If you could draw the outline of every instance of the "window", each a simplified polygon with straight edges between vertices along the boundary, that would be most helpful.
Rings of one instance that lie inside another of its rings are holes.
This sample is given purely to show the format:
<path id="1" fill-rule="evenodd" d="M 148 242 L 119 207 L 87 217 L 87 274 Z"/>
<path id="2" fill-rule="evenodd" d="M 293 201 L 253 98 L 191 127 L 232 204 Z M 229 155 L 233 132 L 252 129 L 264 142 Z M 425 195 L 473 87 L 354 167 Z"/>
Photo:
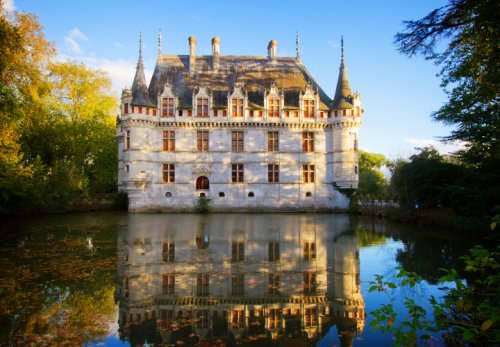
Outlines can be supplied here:
<path id="1" fill-rule="evenodd" d="M 308 261 L 316 259 L 316 247 L 315 242 L 304 242 L 303 253 L 303 257 L 304 261 Z"/>
<path id="2" fill-rule="evenodd" d="M 127 163 L 126 168 L 126 173 L 129 173 L 130 169 L 130 167 Z"/>
<path id="3" fill-rule="evenodd" d="M 358 167 L 356 166 L 354 166 L 354 173 L 357 174 L 358 174 Z"/>
<path id="4" fill-rule="evenodd" d="M 235 152 L 243 152 L 244 148 L 244 132 L 242 131 L 232 131 L 231 136 L 232 151 Z"/>
<path id="5" fill-rule="evenodd" d="M 280 258 L 280 243 L 275 241 L 271 241 L 270 243 L 269 241 L 268 252 L 268 260 L 271 262 L 278 261 Z"/>
<path id="6" fill-rule="evenodd" d="M 150 108 L 146 108 L 146 115 L 149 115 L 150 113 Z"/>
<path id="7" fill-rule="evenodd" d="M 280 328 L 280 310 L 278 309 L 269 309 L 268 315 L 269 319 L 269 328 L 272 329 L 276 329 Z"/>
<path id="8" fill-rule="evenodd" d="M 162 293 L 167 295 L 176 293 L 175 292 L 175 275 L 173 274 L 167 274 L 162 276 Z"/>
<path id="9" fill-rule="evenodd" d="M 245 319 L 244 314 L 244 310 L 232 310 L 231 315 L 231 325 L 233 329 L 243 329 L 244 327 Z"/>
<path id="10" fill-rule="evenodd" d="M 269 112 L 268 116 L 271 117 L 279 117 L 279 99 L 274 98 L 270 98 L 269 100 L 268 98 L 269 106 L 268 104 Z"/>
<path id="11" fill-rule="evenodd" d="M 244 275 L 242 274 L 236 274 L 232 275 L 232 295 L 244 295 Z"/>
<path id="12" fill-rule="evenodd" d="M 200 151 L 208 151 L 209 149 L 209 132 L 204 130 L 205 131 L 197 131 L 197 150 Z"/>
<path id="13" fill-rule="evenodd" d="M 314 183 L 315 181 L 315 170 L 314 165 L 310 164 L 304 164 L 303 167 L 303 182 L 306 183 Z"/>
<path id="14" fill-rule="evenodd" d="M 163 164 L 162 167 L 162 175 L 163 183 L 174 183 L 175 181 L 175 164 Z"/>
<path id="15" fill-rule="evenodd" d="M 175 151 L 175 131 L 163 131 L 163 151 L 171 151 L 169 152 Z"/>
<path id="16" fill-rule="evenodd" d="M 202 234 L 204 235 L 197 236 L 196 239 L 196 245 L 198 249 L 207 249 L 209 245 L 209 235 L 207 234 Z"/>
<path id="17" fill-rule="evenodd" d="M 208 322 L 209 324 L 208 316 L 209 318 L 209 310 L 198 310 L 196 313 L 196 322 L 195 327 L 198 328 L 207 328 L 209 327 Z"/>
<path id="18" fill-rule="evenodd" d="M 173 117 L 174 115 L 174 99 L 172 98 L 163 98 L 162 103 L 162 117 Z"/>
<path id="19" fill-rule="evenodd" d="M 197 178 L 196 183 L 196 190 L 208 190 L 209 188 L 209 182 L 208 178 L 204 176 L 201 176 Z"/>
<path id="20" fill-rule="evenodd" d="M 197 296 L 205 296 L 209 295 L 209 274 L 207 273 L 201 273 L 197 274 L 197 279 L 196 283 L 197 287 Z"/>
<path id="21" fill-rule="evenodd" d="M 161 325 L 163 328 L 169 327 L 171 322 L 174 320 L 174 311 L 172 310 L 160 309 L 160 313 Z"/>
<path id="22" fill-rule="evenodd" d="M 358 150 L 358 142 L 356 134 L 354 132 L 353 137 L 353 150 L 356 151 Z"/>
<path id="23" fill-rule="evenodd" d="M 268 164 L 268 182 L 271 183 L 278 183 L 279 181 L 279 165 L 277 164 Z"/>
<path id="24" fill-rule="evenodd" d="M 248 197 L 254 197 L 254 195 L 255 197 L 254 192 L 249 192 L 248 195 Z"/>
<path id="25" fill-rule="evenodd" d="M 312 197 L 312 193 L 310 192 L 306 192 L 305 196 L 308 197 Z"/>
<path id="26" fill-rule="evenodd" d="M 306 327 L 312 327 L 317 325 L 316 320 L 316 308 L 306 308 L 305 311 L 304 323 Z"/>
<path id="27" fill-rule="evenodd" d="M 311 272 L 305 272 L 303 275 L 303 288 L 304 294 L 315 293 L 316 291 L 316 274 Z"/>
<path id="28" fill-rule="evenodd" d="M 175 244 L 172 242 L 164 242 L 162 245 L 162 261 L 165 262 L 174 262 L 175 260 Z"/>
<path id="29" fill-rule="evenodd" d="M 239 183 L 244 182 L 244 168 L 243 164 L 232 164 L 232 182 L 235 183 Z"/>
<path id="30" fill-rule="evenodd" d="M 279 132 L 277 131 L 269 131 L 268 134 L 268 151 L 273 152 L 278 152 L 279 150 Z"/>
<path id="31" fill-rule="evenodd" d="M 225 197 L 225 193 L 223 192 L 219 192 L 218 196 L 219 194 L 219 197 Z"/>
<path id="32" fill-rule="evenodd" d="M 232 117 L 243 117 L 243 99 L 241 98 L 233 98 L 232 101 Z"/>
<path id="33" fill-rule="evenodd" d="M 142 108 L 140 105 L 138 108 L 138 113 L 142 114 Z"/>
<path id="34" fill-rule="evenodd" d="M 270 273 L 269 275 L 269 279 L 268 294 L 276 294 L 274 295 L 280 294 L 280 277 L 279 275 Z"/>
<path id="35" fill-rule="evenodd" d="M 130 130 L 127 130 L 126 133 L 126 139 L 125 148 L 126 150 L 130 150 Z"/>
<path id="36" fill-rule="evenodd" d="M 345 116 L 347 115 L 347 110 L 343 109 L 345 110 L 342 110 L 342 115 Z"/>
<path id="37" fill-rule="evenodd" d="M 307 118 L 314 118 L 315 109 L 314 108 L 314 100 L 310 99 L 305 99 L 304 102 L 304 117 Z"/>
<path id="38" fill-rule="evenodd" d="M 232 255 L 231 262 L 236 263 L 234 262 L 239 262 L 244 260 L 244 243 L 242 242 L 232 242 Z"/>
<path id="39" fill-rule="evenodd" d="M 169 198 L 172 197 L 172 193 L 170 192 L 166 192 L 165 195 L 165 197 Z"/>
<path id="40" fill-rule="evenodd" d="M 208 99 L 206 98 L 198 98 L 196 99 L 197 109 L 197 117 L 208 117 Z"/>
<path id="41" fill-rule="evenodd" d="M 129 103 L 125 103 L 124 106 L 124 114 L 128 114 L 129 113 L 128 104 Z"/>
<path id="42" fill-rule="evenodd" d="M 314 132 L 303 132 L 302 135 L 302 148 L 303 152 L 313 152 L 314 150 Z"/>

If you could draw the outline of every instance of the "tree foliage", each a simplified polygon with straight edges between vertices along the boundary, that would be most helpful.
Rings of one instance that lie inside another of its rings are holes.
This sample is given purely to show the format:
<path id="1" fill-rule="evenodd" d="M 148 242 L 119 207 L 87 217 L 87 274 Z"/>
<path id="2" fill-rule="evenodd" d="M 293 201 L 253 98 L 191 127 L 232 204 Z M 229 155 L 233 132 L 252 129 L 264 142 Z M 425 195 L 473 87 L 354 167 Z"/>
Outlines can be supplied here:
<path id="1" fill-rule="evenodd" d="M 116 99 L 111 96 L 110 81 L 104 73 L 70 61 L 62 62 L 55 61 L 55 48 L 44 37 L 42 27 L 34 15 L 15 12 L 7 16 L 4 11 L 0 12 L 0 214 L 54 211 L 63 211 L 68 209 L 72 201 L 85 198 L 90 194 L 113 192 L 116 188 L 116 168 L 117 154 L 114 133 L 114 119 L 112 115 L 117 106 Z"/>
<path id="2" fill-rule="evenodd" d="M 388 165 L 389 162 L 386 157 L 382 154 L 366 152 L 367 151 L 359 150 L 359 179 L 358 194 L 362 196 L 369 196 L 379 198 L 384 198 L 386 194 L 387 180 L 382 172 L 380 171 L 382 167 Z"/>
<path id="3" fill-rule="evenodd" d="M 473 165 L 481 164 L 486 158 L 500 158 L 500 111 L 499 107 L 500 73 L 500 47 L 498 39 L 500 35 L 500 3 L 494 0 L 450 0 L 448 4 L 432 11 L 422 19 L 405 21 L 405 31 L 397 34 L 395 40 L 400 52 L 408 56 L 419 54 L 441 66 L 442 85 L 449 97 L 449 101 L 432 115 L 434 119 L 456 127 L 446 139 L 464 141 L 467 149 L 459 153 L 462 159 Z M 438 52 L 438 43 L 445 41 L 445 49 Z"/>

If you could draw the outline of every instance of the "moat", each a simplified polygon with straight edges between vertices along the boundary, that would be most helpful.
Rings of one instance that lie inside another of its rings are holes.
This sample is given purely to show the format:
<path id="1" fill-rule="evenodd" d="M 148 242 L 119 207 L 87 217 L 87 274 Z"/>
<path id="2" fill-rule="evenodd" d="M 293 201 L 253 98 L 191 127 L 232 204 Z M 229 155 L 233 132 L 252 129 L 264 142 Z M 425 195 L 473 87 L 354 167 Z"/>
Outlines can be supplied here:
<path id="1" fill-rule="evenodd" d="M 424 297 L 442 295 L 436 283 L 441 274 L 438 269 L 456 266 L 458 259 L 473 244 L 432 231 L 392 224 L 376 219 L 358 218 L 343 214 L 173 214 L 92 213 L 30 217 L 3 221 L 1 228 L 0 269 L 0 345 L 38 345 L 135 346 L 140 345 L 229 346 L 233 345 L 262 346 L 354 346 L 392 345 L 391 336 L 372 331 L 370 313 L 384 303 L 392 302 L 401 311 L 403 296 L 410 296 L 426 307 Z M 395 281 L 398 266 L 417 273 L 426 280 L 417 290 L 397 289 L 394 294 L 369 292 L 369 282 L 378 274 Z M 432 341 L 435 346 L 443 344 L 438 335 Z"/>

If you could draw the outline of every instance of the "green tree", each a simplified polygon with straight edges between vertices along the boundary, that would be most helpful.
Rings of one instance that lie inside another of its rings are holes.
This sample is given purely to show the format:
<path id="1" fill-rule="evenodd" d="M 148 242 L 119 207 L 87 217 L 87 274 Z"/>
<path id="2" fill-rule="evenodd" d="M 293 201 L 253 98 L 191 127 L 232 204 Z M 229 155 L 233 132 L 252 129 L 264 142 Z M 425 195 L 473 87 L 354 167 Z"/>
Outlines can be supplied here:
<path id="1" fill-rule="evenodd" d="M 382 154 L 366 152 L 367 151 L 359 150 L 359 177 L 358 194 L 365 196 L 371 196 L 379 198 L 383 198 L 386 196 L 387 180 L 382 172 L 380 171 L 382 167 L 388 165 L 389 162 L 386 157 Z"/>
<path id="2" fill-rule="evenodd" d="M 410 157 L 410 162 L 399 161 L 393 166 L 390 186 L 392 194 L 400 203 L 402 207 L 409 208 L 419 207 L 422 208 L 432 208 L 450 206 L 450 188 L 454 183 L 457 184 L 462 176 L 463 171 L 461 167 L 445 161 L 434 148 L 430 147 L 420 148 L 420 152 Z"/>
<path id="3" fill-rule="evenodd" d="M 481 164 L 487 158 L 492 157 L 498 159 L 500 155 L 500 114 L 499 110 L 500 70 L 500 47 L 499 43 L 500 31 L 500 3 L 495 0 L 450 0 L 448 4 L 432 11 L 422 19 L 405 21 L 405 31 L 397 34 L 395 40 L 400 52 L 408 56 L 419 54 L 441 66 L 442 85 L 449 97 L 449 101 L 432 115 L 434 119 L 454 126 L 454 130 L 445 140 L 458 140 L 466 142 L 466 150 L 460 152 L 461 158 L 471 165 Z M 437 44 L 444 39 L 444 50 L 438 51 L 442 45 Z"/>

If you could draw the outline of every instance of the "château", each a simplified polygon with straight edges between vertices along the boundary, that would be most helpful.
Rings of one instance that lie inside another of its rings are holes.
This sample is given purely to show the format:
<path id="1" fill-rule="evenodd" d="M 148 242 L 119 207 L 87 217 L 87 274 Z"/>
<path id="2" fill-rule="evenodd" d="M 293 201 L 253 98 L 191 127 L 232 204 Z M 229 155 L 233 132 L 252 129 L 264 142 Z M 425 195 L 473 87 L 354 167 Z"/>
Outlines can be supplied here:
<path id="1" fill-rule="evenodd" d="M 123 90 L 121 100 L 121 113 L 117 121 L 118 157 L 118 189 L 127 193 L 130 211 L 168 211 L 193 210 L 201 198 L 208 198 L 210 208 L 220 211 L 280 211 L 284 210 L 323 211 L 348 209 L 349 198 L 341 192 L 345 189 L 356 189 L 358 184 L 358 134 L 363 112 L 359 93 L 353 93 L 348 80 L 343 43 L 337 86 L 333 100 L 320 87 L 301 60 L 298 36 L 295 57 L 281 57 L 277 55 L 277 41 L 271 40 L 267 47 L 267 56 L 237 56 L 220 54 L 220 40 L 216 36 L 212 40 L 212 55 L 196 55 L 196 38 L 189 37 L 189 55 L 171 55 L 161 54 L 161 34 L 158 40 L 158 53 L 156 65 L 149 86 L 146 81 L 142 56 L 142 35 L 140 41 L 139 58 L 132 88 Z"/>

